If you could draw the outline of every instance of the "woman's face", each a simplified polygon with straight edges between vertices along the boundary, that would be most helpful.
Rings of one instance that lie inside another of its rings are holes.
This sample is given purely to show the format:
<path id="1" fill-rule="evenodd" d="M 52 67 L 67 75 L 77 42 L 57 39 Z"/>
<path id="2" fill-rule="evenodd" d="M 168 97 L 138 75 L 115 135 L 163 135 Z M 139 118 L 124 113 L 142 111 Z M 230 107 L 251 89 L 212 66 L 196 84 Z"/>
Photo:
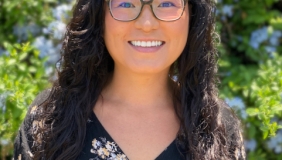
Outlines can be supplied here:
<path id="1" fill-rule="evenodd" d="M 107 5 L 105 17 L 105 32 L 104 37 L 106 46 L 115 64 L 115 72 L 118 70 L 126 70 L 137 73 L 147 73 L 152 74 L 163 72 L 168 72 L 170 67 L 173 63 L 180 55 L 186 44 L 188 34 L 189 20 L 189 16 L 188 5 L 186 4 L 184 12 L 180 19 L 175 21 L 169 22 L 161 21 L 155 18 L 149 5 L 145 5 L 140 15 L 136 20 L 128 22 L 123 22 L 113 19 Z M 161 44 L 160 46 L 156 46 L 156 44 Z"/>

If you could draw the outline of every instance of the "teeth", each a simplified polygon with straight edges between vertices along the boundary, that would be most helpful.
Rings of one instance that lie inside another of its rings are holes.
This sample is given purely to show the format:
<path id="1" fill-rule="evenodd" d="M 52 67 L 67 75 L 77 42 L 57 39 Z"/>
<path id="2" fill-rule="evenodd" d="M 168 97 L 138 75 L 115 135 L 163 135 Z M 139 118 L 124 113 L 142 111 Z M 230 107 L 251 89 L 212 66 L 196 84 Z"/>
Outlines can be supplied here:
<path id="1" fill-rule="evenodd" d="M 135 46 L 148 47 L 156 47 L 161 45 L 164 43 L 161 41 L 130 41 L 131 44 Z"/>
<path id="2" fill-rule="evenodd" d="M 151 47 L 151 42 L 149 41 L 145 44 L 149 47 Z"/>

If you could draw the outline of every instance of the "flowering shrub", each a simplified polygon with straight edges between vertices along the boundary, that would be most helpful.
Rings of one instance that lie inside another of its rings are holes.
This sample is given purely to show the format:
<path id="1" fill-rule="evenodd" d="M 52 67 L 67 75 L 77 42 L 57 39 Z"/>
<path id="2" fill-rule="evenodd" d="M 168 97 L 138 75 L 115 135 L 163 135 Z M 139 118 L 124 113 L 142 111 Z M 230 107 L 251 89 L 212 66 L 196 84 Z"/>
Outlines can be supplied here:
<path id="1" fill-rule="evenodd" d="M 222 44 L 219 46 L 220 64 L 219 72 L 221 79 L 220 89 L 221 97 L 225 98 L 227 102 L 237 113 L 242 120 L 245 133 L 245 146 L 247 151 L 248 159 L 253 160 L 271 160 L 282 159 L 282 137 L 281 133 L 282 105 L 282 49 L 281 45 L 282 39 L 282 1 L 276 0 L 218 0 L 217 21 L 217 29 L 220 33 Z"/>
<path id="2" fill-rule="evenodd" d="M 25 116 L 27 108 L 38 93 L 45 89 L 49 84 L 48 80 L 52 80 L 54 73 L 54 64 L 58 59 L 61 46 L 60 41 L 64 33 L 65 25 L 65 21 L 69 18 L 67 13 L 71 8 L 71 2 L 68 6 L 62 3 L 70 0 L 47 0 L 25 0 L 20 2 L 17 0 L 0 1 L 0 17 L 1 21 L 0 30 L 0 78 L 1 76 L 0 90 L 0 159 L 11 159 L 11 155 L 13 150 L 13 142 L 20 124 Z M 21 45 L 18 43 L 25 43 Z"/>
<path id="3" fill-rule="evenodd" d="M 47 59 L 39 59 L 39 52 L 27 44 L 21 45 L 16 44 L 12 46 L 7 43 L 4 45 L 10 55 L 4 55 L 0 56 L 0 75 L 1 79 L 0 88 L 0 141 L 1 156 L 3 160 L 6 155 L 13 153 L 12 152 L 12 146 L 14 138 L 15 137 L 20 124 L 25 116 L 27 108 L 34 98 L 34 96 L 47 87 L 48 79 L 47 75 L 45 73 L 45 68 L 44 63 Z"/>
<path id="4" fill-rule="evenodd" d="M 4 48 L 3 44 L 4 42 L 9 43 L 22 42 L 30 40 L 36 35 L 40 34 L 42 25 L 43 27 L 52 20 L 50 11 L 51 5 L 55 4 L 56 0 L 35 0 L 37 1 L 31 0 L 24 0 L 20 2 L 17 0 L 4 0 L 0 2 L 0 10 L 1 12 L 0 17 L 1 21 L 0 30 L 0 48 Z"/>
<path id="5" fill-rule="evenodd" d="M 219 75 L 221 80 L 220 89 L 220 96 L 225 99 L 230 106 L 236 111 L 238 116 L 242 119 L 244 129 L 245 145 L 247 151 L 248 159 L 253 160 L 271 160 L 282 159 L 282 132 L 281 128 L 282 122 L 282 51 L 282 0 L 217 0 L 218 9 L 216 13 L 217 19 L 217 30 L 220 34 L 221 42 L 218 47 L 220 59 L 219 62 Z M 65 25 L 69 18 L 69 13 L 74 0 L 25 0 L 20 3 L 16 0 L 0 1 L 0 8 L 1 12 L 0 17 L 1 21 L 0 30 L 0 74 L 1 78 L 0 89 L 0 156 L 3 160 L 7 156 L 12 153 L 12 144 L 16 131 L 24 117 L 27 107 L 38 93 L 48 86 L 47 77 L 50 77 L 54 71 L 54 66 L 58 59 L 61 46 L 60 42 L 65 30 Z M 26 42 L 29 41 L 31 45 L 18 45 L 18 43 Z"/>

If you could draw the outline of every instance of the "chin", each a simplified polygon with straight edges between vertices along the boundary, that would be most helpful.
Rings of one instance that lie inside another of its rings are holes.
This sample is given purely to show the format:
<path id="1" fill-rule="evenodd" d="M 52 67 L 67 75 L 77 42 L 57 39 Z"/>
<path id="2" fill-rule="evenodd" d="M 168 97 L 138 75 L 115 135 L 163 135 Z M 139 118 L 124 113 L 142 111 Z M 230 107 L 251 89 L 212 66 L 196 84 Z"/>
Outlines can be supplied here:
<path id="1" fill-rule="evenodd" d="M 131 67 L 130 70 L 135 73 L 142 74 L 155 74 L 168 73 L 169 69 L 169 67 L 159 66 L 133 66 L 135 67 Z"/>

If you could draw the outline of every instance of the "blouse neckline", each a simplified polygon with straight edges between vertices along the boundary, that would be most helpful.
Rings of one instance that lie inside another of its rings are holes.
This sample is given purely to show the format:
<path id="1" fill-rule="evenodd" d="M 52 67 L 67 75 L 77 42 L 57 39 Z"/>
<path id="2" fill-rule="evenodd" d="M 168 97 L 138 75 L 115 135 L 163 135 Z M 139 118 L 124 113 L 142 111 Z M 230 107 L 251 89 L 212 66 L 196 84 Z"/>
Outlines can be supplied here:
<path id="1" fill-rule="evenodd" d="M 94 122 L 98 122 L 95 124 L 97 124 L 99 128 L 101 128 L 104 133 L 110 140 L 111 141 L 115 143 L 121 151 L 122 153 L 126 155 L 126 154 L 119 145 L 112 137 L 104 127 L 100 121 L 97 117 L 95 113 L 94 112 L 93 110 L 91 116 L 92 117 Z M 154 159 L 157 159 L 162 156 L 165 152 L 174 146 L 176 141 L 176 137 L 162 152 Z"/>

